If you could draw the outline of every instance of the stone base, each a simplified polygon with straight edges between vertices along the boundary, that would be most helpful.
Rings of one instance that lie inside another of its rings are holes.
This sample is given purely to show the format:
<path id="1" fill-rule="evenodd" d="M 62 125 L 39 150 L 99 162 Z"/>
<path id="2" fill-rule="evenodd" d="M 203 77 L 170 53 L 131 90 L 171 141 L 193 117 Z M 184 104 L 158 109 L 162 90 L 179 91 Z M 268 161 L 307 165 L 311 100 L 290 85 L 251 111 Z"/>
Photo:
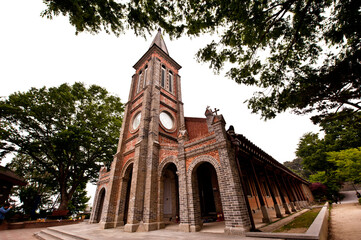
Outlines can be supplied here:
<path id="1" fill-rule="evenodd" d="M 247 231 L 242 227 L 225 227 L 224 232 L 226 233 L 224 234 L 231 235 L 235 235 L 244 236 Z"/>
<path id="2" fill-rule="evenodd" d="M 121 222 L 117 222 L 116 227 L 119 227 L 124 226 L 124 221 L 119 221 Z"/>
<path id="3" fill-rule="evenodd" d="M 276 213 L 276 217 L 278 218 L 282 218 L 283 217 L 281 213 L 280 208 L 278 204 L 275 204 L 274 207 Z"/>
<path id="4" fill-rule="evenodd" d="M 144 228 L 144 231 L 148 232 L 149 231 L 157 230 L 159 229 L 158 225 L 159 227 L 159 223 L 157 222 L 153 223 L 145 223 L 143 224 Z"/>
<path id="5" fill-rule="evenodd" d="M 291 210 L 292 212 L 296 212 L 296 210 L 293 202 L 290 202 L 289 205 L 291 206 Z"/>
<path id="6" fill-rule="evenodd" d="M 105 229 L 114 228 L 116 227 L 116 222 L 101 222 L 103 221 L 99 222 L 99 226 L 101 229 Z"/>
<path id="7" fill-rule="evenodd" d="M 271 222 L 268 212 L 267 208 L 265 206 L 261 206 L 262 216 L 263 216 L 262 221 L 262 222 L 267 223 Z"/>
<path id="8" fill-rule="evenodd" d="M 161 222 L 147 223 L 139 222 L 141 223 L 133 224 L 129 224 L 124 225 L 124 231 L 127 232 L 147 232 L 157 230 L 165 227 L 165 224 Z"/>
<path id="9" fill-rule="evenodd" d="M 124 225 L 124 232 L 136 232 L 138 229 L 140 224 L 139 223 L 137 224 L 132 224 L 126 223 L 128 224 Z"/>
<path id="10" fill-rule="evenodd" d="M 288 207 L 287 203 L 283 203 L 283 207 L 285 211 L 285 214 L 291 214 L 291 213 Z"/>
<path id="11" fill-rule="evenodd" d="M 184 232 L 191 232 L 190 228 L 190 224 L 180 223 L 179 226 L 179 231 Z"/>
<path id="12" fill-rule="evenodd" d="M 164 222 L 159 222 L 157 223 L 158 225 L 158 229 L 164 229 L 166 225 L 165 224 Z"/>
<path id="13" fill-rule="evenodd" d="M 197 232 L 201 230 L 202 226 L 200 225 L 191 225 L 190 228 L 190 232 Z"/>

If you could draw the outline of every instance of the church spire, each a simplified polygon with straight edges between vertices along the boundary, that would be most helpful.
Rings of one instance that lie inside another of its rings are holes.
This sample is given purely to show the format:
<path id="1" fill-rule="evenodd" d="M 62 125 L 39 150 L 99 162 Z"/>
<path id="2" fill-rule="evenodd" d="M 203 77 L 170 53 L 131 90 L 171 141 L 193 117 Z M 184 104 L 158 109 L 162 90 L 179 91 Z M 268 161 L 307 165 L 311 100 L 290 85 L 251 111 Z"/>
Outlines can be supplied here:
<path id="1" fill-rule="evenodd" d="M 159 27 L 158 32 L 150 46 L 150 49 L 154 44 L 156 45 L 161 49 L 168 55 L 169 55 L 167 48 L 162 35 L 161 33 L 161 29 Z"/>

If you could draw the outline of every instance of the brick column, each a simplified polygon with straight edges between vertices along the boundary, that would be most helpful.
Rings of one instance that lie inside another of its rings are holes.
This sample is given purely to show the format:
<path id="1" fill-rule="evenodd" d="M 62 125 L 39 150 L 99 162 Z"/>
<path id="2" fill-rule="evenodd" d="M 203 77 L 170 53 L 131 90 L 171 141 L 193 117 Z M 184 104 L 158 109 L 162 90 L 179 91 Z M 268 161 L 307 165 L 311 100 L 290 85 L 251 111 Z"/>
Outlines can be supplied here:
<path id="1" fill-rule="evenodd" d="M 187 173 L 185 157 L 184 148 L 184 144 L 187 139 L 187 133 L 185 129 L 180 133 L 180 135 L 178 139 L 179 143 L 178 152 L 178 171 L 179 193 L 179 203 L 180 219 L 179 230 L 183 232 L 189 232 L 191 231 L 190 227 L 189 212 L 189 205 L 188 200 L 189 194 L 187 186 Z"/>
<path id="2" fill-rule="evenodd" d="M 133 232 L 137 231 L 141 221 L 143 220 L 144 193 L 145 181 L 145 171 L 146 173 L 145 164 L 145 156 L 147 145 L 144 140 L 136 143 L 135 148 L 135 153 L 132 180 L 131 185 L 129 205 L 128 216 L 128 223 L 124 227 L 124 232 Z"/>
<path id="3" fill-rule="evenodd" d="M 225 227 L 224 231 L 228 234 L 243 235 L 250 230 L 251 226 L 244 194 L 241 184 L 240 177 L 237 169 L 236 158 L 234 154 L 235 150 L 231 147 L 231 143 L 228 139 L 228 136 L 225 129 L 225 122 L 222 115 L 213 115 L 206 111 L 207 122 L 210 129 L 213 129 L 217 142 L 219 145 L 218 151 L 220 160 L 221 172 L 222 174 L 218 175 L 218 179 L 225 222 Z"/>
<path id="4" fill-rule="evenodd" d="M 159 115 L 160 111 L 159 108 L 160 90 L 157 86 L 153 84 L 151 90 L 152 91 L 149 95 L 145 95 L 147 101 L 146 106 L 149 106 L 148 115 L 146 115 L 149 122 L 149 127 L 146 136 L 148 141 L 147 144 L 147 155 L 143 156 L 146 159 L 145 164 L 145 176 L 146 174 L 144 193 L 144 210 L 143 214 L 144 230 L 146 231 L 150 231 L 158 229 L 157 217 L 158 197 L 158 178 L 159 150 L 160 146 L 158 140 L 159 142 Z"/>

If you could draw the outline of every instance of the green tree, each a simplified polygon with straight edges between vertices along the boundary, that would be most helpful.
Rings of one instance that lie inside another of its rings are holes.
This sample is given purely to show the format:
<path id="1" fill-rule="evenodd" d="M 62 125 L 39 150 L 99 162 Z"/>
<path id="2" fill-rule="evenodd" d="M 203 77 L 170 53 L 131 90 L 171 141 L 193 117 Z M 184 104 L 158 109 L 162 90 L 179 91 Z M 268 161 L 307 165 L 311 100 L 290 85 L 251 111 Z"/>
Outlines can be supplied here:
<path id="1" fill-rule="evenodd" d="M 361 34 L 359 30 L 361 23 L 361 1 L 357 0 L 268 0 L 258 1 L 252 0 L 234 1 L 220 0 L 204 1 L 177 0 L 172 1 L 132 0 L 125 3 L 112 0 L 77 1 L 71 0 L 44 0 L 47 6 L 42 15 L 49 18 L 61 14 L 69 16 L 70 23 L 75 26 L 77 32 L 87 31 L 97 33 L 103 29 L 118 35 L 128 28 L 134 29 L 135 33 L 144 36 L 146 32 L 154 31 L 159 25 L 172 37 L 180 37 L 183 33 L 192 36 L 198 36 L 204 33 L 218 33 L 218 41 L 214 40 L 198 52 L 198 60 L 210 63 L 210 67 L 219 72 L 227 61 L 232 64 L 226 75 L 241 84 L 256 86 L 261 89 L 247 102 L 253 113 L 260 113 L 264 119 L 274 118 L 278 113 L 291 109 L 296 113 L 308 113 L 316 110 L 320 114 L 312 119 L 317 122 L 343 109 L 349 114 L 361 109 L 361 82 L 360 78 L 361 66 Z"/>
<path id="2" fill-rule="evenodd" d="M 70 214 L 76 214 L 85 210 L 88 205 L 87 204 L 90 199 L 91 198 L 87 196 L 87 192 L 85 189 L 87 184 L 83 183 L 81 185 L 77 187 L 77 189 L 74 194 L 72 198 L 69 202 L 68 207 L 69 212 L 70 210 Z"/>
<path id="3" fill-rule="evenodd" d="M 282 164 L 294 172 L 298 175 L 307 180 L 312 173 L 312 172 L 307 169 L 305 169 L 303 165 L 302 160 L 301 158 L 297 158 L 292 161 L 287 161 Z"/>
<path id="4" fill-rule="evenodd" d="M 357 148 L 353 148 L 336 152 L 330 152 L 329 151 L 327 160 L 333 163 L 337 168 L 338 169 L 334 172 L 338 177 L 344 181 L 352 182 L 358 184 L 356 183 L 361 183 L 361 147 Z"/>
<path id="5" fill-rule="evenodd" d="M 311 133 L 305 134 L 300 140 L 296 153 L 297 156 L 303 159 L 303 164 L 305 168 L 316 173 L 310 176 L 309 180 L 312 182 L 319 182 L 327 186 L 328 198 L 332 200 L 332 195 L 336 195 L 341 186 L 342 183 L 346 178 L 339 172 L 347 170 L 340 168 L 342 161 L 331 160 L 330 155 L 340 154 L 346 156 L 343 152 L 349 153 L 347 149 L 353 148 L 357 148 L 361 146 L 361 121 L 360 123 L 361 114 L 357 113 L 350 115 L 340 112 L 334 119 L 329 119 L 329 121 L 323 121 L 320 125 L 325 135 L 320 139 L 319 134 Z"/>
<path id="6" fill-rule="evenodd" d="M 330 119 L 327 121 L 323 121 L 320 125 L 325 135 L 320 139 L 319 134 L 311 133 L 306 133 L 300 140 L 296 153 L 297 156 L 303 159 L 303 165 L 311 171 L 324 171 L 335 169 L 335 164 L 327 160 L 328 152 L 345 150 L 351 148 L 356 148 L 361 146 L 361 113 L 357 113 L 349 115 L 342 112 L 337 114 L 334 119 Z"/>
<path id="7" fill-rule="evenodd" d="M 20 207 L 24 214 L 30 215 L 34 220 L 35 216 L 35 213 L 38 209 L 43 210 L 49 209 L 52 205 L 52 200 L 51 198 L 57 185 L 57 183 L 54 176 L 50 174 L 44 169 L 42 165 L 37 164 L 27 155 L 21 154 L 17 154 L 7 166 L 10 169 L 14 171 L 19 175 L 23 177 L 27 181 L 27 185 L 15 189 L 14 195 L 18 197 L 22 204 Z"/>
<path id="8" fill-rule="evenodd" d="M 95 85 L 86 88 L 82 83 L 76 83 L 71 86 L 63 84 L 58 87 L 36 89 L 32 87 L 28 92 L 11 94 L 7 99 L 0 101 L 0 157 L 12 152 L 29 156 L 31 161 L 30 165 L 39 167 L 53 178 L 56 191 L 60 193 L 60 210 L 66 209 L 76 189 L 83 183 L 96 180 L 101 164 L 109 165 L 116 150 L 118 136 L 122 120 L 123 105 L 119 98 L 108 94 L 107 90 Z"/>
<path id="9" fill-rule="evenodd" d="M 326 186 L 326 194 L 327 199 L 332 200 L 334 200 L 335 196 L 337 196 L 342 184 L 342 179 L 340 179 L 338 175 L 334 174 L 336 170 L 330 169 L 332 170 L 323 171 L 319 171 L 316 173 L 311 175 L 309 179 L 311 183 L 321 183 Z"/>

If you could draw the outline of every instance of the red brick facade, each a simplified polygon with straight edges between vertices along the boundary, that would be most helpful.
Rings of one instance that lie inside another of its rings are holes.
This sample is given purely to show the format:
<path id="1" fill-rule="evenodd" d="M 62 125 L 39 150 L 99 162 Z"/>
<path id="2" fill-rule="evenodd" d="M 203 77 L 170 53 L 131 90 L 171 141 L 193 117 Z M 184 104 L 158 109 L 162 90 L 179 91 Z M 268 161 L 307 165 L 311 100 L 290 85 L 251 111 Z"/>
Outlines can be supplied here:
<path id="1" fill-rule="evenodd" d="M 104 228 L 111 228 L 124 225 L 124 231 L 130 232 L 155 230 L 163 227 L 170 222 L 179 223 L 180 231 L 200 231 L 204 221 L 225 220 L 225 233 L 234 234 L 243 234 L 253 228 L 253 213 L 261 211 L 265 222 L 269 221 L 268 210 L 274 207 L 278 217 L 305 206 L 313 199 L 306 181 L 294 174 L 241 135 L 235 134 L 232 128 L 226 131 L 224 116 L 215 114 L 210 108 L 206 109 L 205 118 L 196 118 L 184 117 L 183 104 L 181 94 L 181 81 L 178 71 L 181 67 L 170 56 L 159 31 L 149 49 L 134 66 L 135 72 L 132 81 L 128 103 L 126 105 L 119 143 L 111 168 L 108 172 L 102 167 L 90 222 L 99 224 Z M 284 207 L 284 213 L 281 213 L 280 206 Z"/>

